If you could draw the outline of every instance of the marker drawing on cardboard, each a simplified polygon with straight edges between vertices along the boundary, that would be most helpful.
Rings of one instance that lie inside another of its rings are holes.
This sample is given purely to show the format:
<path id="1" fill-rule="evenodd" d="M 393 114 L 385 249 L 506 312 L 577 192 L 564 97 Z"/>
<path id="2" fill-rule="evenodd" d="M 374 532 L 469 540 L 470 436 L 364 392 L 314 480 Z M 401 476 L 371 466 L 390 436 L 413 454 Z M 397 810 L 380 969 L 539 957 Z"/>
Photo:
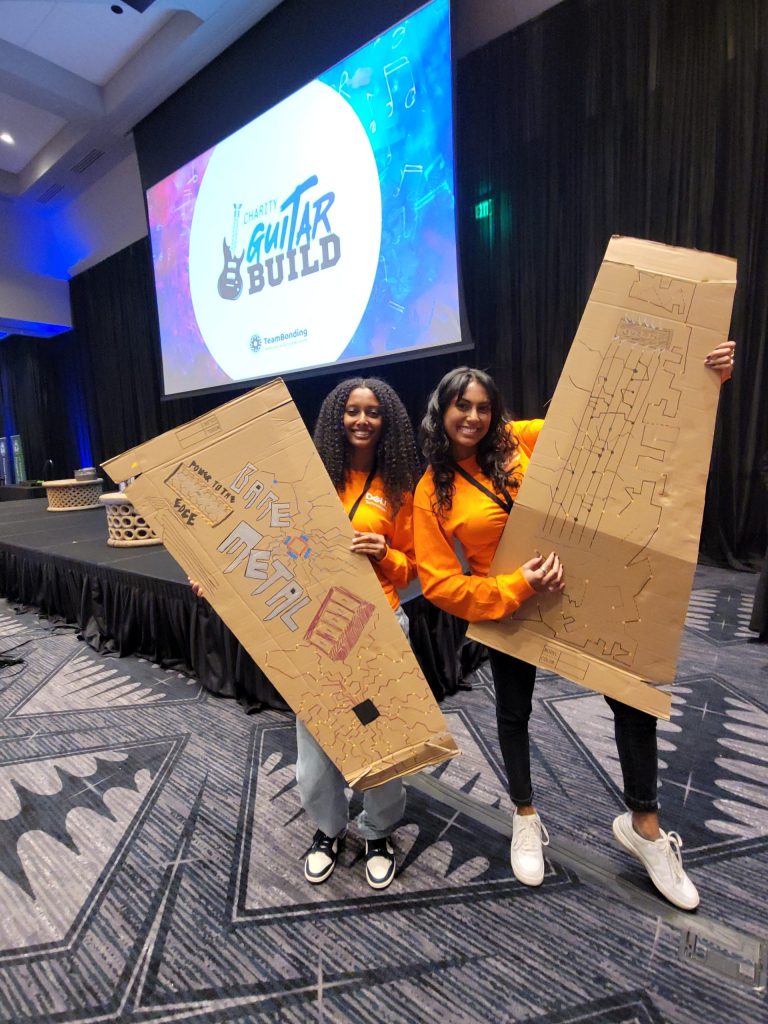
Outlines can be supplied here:
<path id="1" fill-rule="evenodd" d="M 703 365 L 704 356 L 728 336 L 736 277 L 736 261 L 726 257 L 627 238 L 611 239 L 524 479 L 491 567 L 491 574 L 513 571 L 536 551 L 556 550 L 565 567 L 566 587 L 562 595 L 533 596 L 511 619 L 471 625 L 468 636 L 656 715 L 668 717 L 671 700 L 657 685 L 672 683 L 696 561 L 719 389 L 718 377 Z"/>
<path id="2" fill-rule="evenodd" d="M 440 762 L 459 752 L 367 558 L 350 552 L 353 529 L 283 382 L 275 381 L 103 464 L 114 482 L 135 478 L 125 492 L 188 575 L 201 581 L 211 604 L 339 767 L 349 783 L 363 789 Z"/>

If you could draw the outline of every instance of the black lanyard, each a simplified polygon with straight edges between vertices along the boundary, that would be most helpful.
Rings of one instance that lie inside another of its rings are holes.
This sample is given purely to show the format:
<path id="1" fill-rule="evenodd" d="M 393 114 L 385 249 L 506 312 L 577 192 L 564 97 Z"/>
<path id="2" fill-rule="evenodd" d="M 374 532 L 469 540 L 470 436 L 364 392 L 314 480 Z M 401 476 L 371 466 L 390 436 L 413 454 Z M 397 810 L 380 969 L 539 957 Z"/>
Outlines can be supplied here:
<path id="1" fill-rule="evenodd" d="M 510 495 L 505 487 L 500 488 L 506 500 L 502 500 L 498 495 L 490 490 L 470 474 L 457 463 L 454 463 L 455 470 L 466 480 L 493 500 L 505 513 L 509 514 L 514 504 L 514 500 Z"/>
<path id="2" fill-rule="evenodd" d="M 350 522 L 352 521 L 360 503 L 368 490 L 376 475 L 376 464 L 375 462 L 366 480 L 362 490 L 353 505 L 348 514 Z"/>

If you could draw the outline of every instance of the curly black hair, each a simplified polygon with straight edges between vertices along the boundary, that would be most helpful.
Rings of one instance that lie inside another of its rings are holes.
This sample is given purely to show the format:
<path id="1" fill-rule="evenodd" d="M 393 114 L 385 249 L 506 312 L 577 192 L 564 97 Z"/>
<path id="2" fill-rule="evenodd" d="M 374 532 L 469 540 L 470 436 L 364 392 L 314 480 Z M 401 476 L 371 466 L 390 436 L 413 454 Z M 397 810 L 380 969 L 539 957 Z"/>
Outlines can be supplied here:
<path id="1" fill-rule="evenodd" d="M 476 454 L 477 461 L 484 474 L 491 479 L 497 491 L 515 484 L 507 467 L 518 443 L 507 427 L 510 419 L 503 405 L 499 391 L 493 379 L 483 370 L 462 366 L 446 373 L 430 396 L 426 412 L 420 427 L 419 438 L 422 451 L 430 465 L 435 491 L 434 512 L 444 518 L 451 509 L 455 490 L 455 461 L 451 454 L 451 443 L 444 426 L 445 411 L 454 400 L 461 398 L 471 382 L 476 382 L 485 389 L 491 404 L 491 421 L 488 432 L 478 444 Z"/>
<path id="2" fill-rule="evenodd" d="M 380 379 L 355 377 L 342 381 L 324 399 L 316 423 L 313 440 L 336 489 L 342 490 L 347 480 L 350 448 L 346 438 L 343 420 L 344 413 L 350 394 L 357 388 L 370 389 L 379 402 L 382 412 L 382 426 L 376 453 L 377 473 L 382 479 L 387 500 L 395 515 L 402 504 L 404 495 L 413 491 L 419 475 L 419 460 L 412 424 L 400 398 L 391 386 Z"/>

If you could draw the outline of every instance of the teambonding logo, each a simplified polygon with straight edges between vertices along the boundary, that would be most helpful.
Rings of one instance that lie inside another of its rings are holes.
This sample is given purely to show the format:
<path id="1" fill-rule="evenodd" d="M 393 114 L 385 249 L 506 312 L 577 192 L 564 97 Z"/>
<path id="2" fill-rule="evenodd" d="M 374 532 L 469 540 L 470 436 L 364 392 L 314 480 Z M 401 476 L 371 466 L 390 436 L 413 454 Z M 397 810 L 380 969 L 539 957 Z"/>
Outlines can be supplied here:
<path id="1" fill-rule="evenodd" d="M 304 343 L 308 336 L 308 332 L 307 328 L 296 328 L 292 330 L 285 331 L 273 336 L 263 338 L 257 334 L 251 335 L 248 343 L 251 352 L 255 354 L 260 352 L 263 347 L 267 350 L 277 347 L 291 346 Z"/>
<path id="2" fill-rule="evenodd" d="M 190 292 L 199 332 L 216 362 L 234 380 L 336 361 L 351 340 L 369 303 L 380 258 L 382 203 L 376 162 L 366 130 L 344 95 L 316 80 L 213 149 L 204 170 L 192 218 L 189 249 Z M 329 139 L 344 139 L 344 146 L 330 145 Z"/>

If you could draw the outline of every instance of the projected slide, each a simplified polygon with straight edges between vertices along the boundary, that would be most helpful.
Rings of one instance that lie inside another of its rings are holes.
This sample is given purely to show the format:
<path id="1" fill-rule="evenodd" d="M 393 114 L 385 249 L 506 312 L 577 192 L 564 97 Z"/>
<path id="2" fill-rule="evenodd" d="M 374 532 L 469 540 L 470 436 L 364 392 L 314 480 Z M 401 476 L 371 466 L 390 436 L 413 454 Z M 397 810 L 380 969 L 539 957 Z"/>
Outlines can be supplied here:
<path id="1" fill-rule="evenodd" d="M 165 395 L 175 395 L 341 363 L 370 363 L 378 358 L 460 343 L 453 179 L 452 102 L 448 0 L 435 0 L 153 187 L 147 197 L 159 317 Z"/>

